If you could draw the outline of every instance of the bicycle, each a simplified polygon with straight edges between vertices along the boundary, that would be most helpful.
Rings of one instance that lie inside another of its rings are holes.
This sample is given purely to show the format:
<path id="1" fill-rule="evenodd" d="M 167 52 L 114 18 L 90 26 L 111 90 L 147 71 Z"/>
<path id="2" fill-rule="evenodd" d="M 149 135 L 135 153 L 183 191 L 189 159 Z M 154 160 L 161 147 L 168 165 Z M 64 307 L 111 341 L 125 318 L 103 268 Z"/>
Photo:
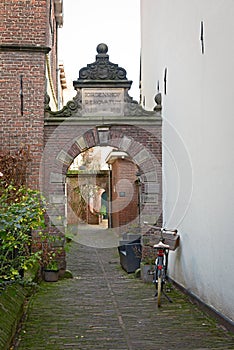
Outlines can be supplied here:
<path id="1" fill-rule="evenodd" d="M 159 227 L 147 225 L 156 230 L 160 230 L 161 233 L 160 238 L 158 243 L 153 245 L 153 247 L 156 251 L 157 256 L 155 260 L 154 272 L 150 272 L 148 273 L 153 274 L 153 284 L 154 282 L 156 288 L 156 292 L 155 297 L 157 297 L 157 304 L 159 308 L 161 305 L 161 296 L 162 294 L 166 297 L 169 302 L 173 302 L 172 301 L 169 296 L 165 293 L 164 288 L 165 285 L 168 279 L 167 273 L 168 265 L 168 260 L 169 250 L 171 249 L 170 245 L 166 244 L 164 234 L 168 234 L 170 235 L 179 237 L 177 234 L 178 231 L 176 229 L 172 230 L 173 229 L 167 229 Z"/>

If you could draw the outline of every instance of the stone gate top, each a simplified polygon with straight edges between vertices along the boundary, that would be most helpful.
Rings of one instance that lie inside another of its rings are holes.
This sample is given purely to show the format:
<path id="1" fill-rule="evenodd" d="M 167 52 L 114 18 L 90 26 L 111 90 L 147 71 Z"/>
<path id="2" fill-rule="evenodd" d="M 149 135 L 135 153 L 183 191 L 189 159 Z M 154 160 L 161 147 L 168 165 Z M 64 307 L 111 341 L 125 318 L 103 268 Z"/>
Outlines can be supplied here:
<path id="1" fill-rule="evenodd" d="M 122 86 L 131 87 L 132 81 L 128 81 L 126 75 L 126 71 L 124 68 L 120 67 L 116 64 L 110 62 L 109 60 L 108 49 L 107 45 L 102 43 L 97 46 L 97 53 L 95 62 L 87 65 L 87 67 L 82 68 L 79 72 L 79 76 L 78 80 L 73 82 L 75 89 L 78 87 L 89 84 L 95 84 L 93 83 L 99 84 L 103 83 L 109 86 L 114 83 L 115 85 L 120 83 Z"/>
<path id="2" fill-rule="evenodd" d="M 81 68 L 79 72 L 79 78 L 73 82 L 74 89 L 77 91 L 77 95 L 60 111 L 56 112 L 51 112 L 47 102 L 46 109 L 46 116 L 45 114 L 46 123 L 56 122 L 60 122 L 66 118 L 70 117 L 81 120 L 90 122 L 94 118 L 102 118 L 102 122 L 105 121 L 112 124 L 117 121 L 128 122 L 135 118 L 139 119 L 144 118 L 144 122 L 148 118 L 152 121 L 161 123 L 161 106 L 153 111 L 145 111 L 128 93 L 133 81 L 127 79 L 127 74 L 125 69 L 109 61 L 108 48 L 106 44 L 102 43 L 97 46 L 97 53 L 95 62 L 89 64 L 85 67 Z M 159 100 L 155 100 L 157 104 Z"/>

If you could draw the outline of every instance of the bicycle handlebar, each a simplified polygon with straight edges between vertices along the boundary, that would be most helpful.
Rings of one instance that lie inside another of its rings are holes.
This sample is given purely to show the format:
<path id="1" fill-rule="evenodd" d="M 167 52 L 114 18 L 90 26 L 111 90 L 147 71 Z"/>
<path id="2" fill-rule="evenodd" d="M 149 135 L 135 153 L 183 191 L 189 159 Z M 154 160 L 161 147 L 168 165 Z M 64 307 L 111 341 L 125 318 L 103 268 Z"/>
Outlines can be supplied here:
<path id="1" fill-rule="evenodd" d="M 153 225 L 150 225 L 146 222 L 144 222 L 144 224 L 151 228 L 159 230 L 163 233 L 164 232 L 166 232 L 170 234 L 176 235 L 178 231 L 177 229 L 167 229 L 162 227 L 158 227 Z"/>

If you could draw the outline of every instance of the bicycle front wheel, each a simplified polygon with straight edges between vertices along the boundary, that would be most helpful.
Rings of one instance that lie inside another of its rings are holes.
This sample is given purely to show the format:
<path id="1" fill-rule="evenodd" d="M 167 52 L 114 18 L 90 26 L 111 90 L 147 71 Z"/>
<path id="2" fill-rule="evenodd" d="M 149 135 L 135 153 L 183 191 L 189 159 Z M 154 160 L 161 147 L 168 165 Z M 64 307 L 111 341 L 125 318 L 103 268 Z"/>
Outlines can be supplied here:
<path id="1" fill-rule="evenodd" d="M 162 285 L 162 277 L 160 276 L 158 277 L 157 290 L 157 304 L 159 308 L 161 305 L 161 301 Z"/>

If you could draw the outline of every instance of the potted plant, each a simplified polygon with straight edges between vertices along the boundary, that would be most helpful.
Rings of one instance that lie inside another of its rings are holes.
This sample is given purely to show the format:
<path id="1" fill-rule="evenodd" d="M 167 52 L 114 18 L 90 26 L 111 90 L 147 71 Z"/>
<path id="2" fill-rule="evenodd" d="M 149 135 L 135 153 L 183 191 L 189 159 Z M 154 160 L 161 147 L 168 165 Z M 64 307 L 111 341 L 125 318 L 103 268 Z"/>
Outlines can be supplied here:
<path id="1" fill-rule="evenodd" d="M 54 282 L 58 281 L 59 275 L 59 270 L 57 261 L 51 261 L 44 269 L 44 280 L 48 282 Z"/>
<path id="2" fill-rule="evenodd" d="M 59 265 L 57 259 L 57 255 L 55 251 L 51 247 L 48 241 L 43 243 L 42 256 L 41 262 L 42 270 L 42 275 L 44 280 L 48 282 L 54 282 L 58 281 L 59 275 Z"/>
<path id="3" fill-rule="evenodd" d="M 149 273 L 152 272 L 153 272 L 155 262 L 155 258 L 156 258 L 154 250 L 151 247 L 147 246 L 143 246 L 142 251 L 142 257 L 140 265 L 141 273 L 141 279 L 145 282 L 152 282 L 153 280 L 153 273 Z"/>
<path id="4" fill-rule="evenodd" d="M 155 260 L 147 260 L 149 261 L 142 260 L 140 264 L 141 274 L 141 279 L 145 282 L 152 282 L 153 280 L 153 271 Z"/>

